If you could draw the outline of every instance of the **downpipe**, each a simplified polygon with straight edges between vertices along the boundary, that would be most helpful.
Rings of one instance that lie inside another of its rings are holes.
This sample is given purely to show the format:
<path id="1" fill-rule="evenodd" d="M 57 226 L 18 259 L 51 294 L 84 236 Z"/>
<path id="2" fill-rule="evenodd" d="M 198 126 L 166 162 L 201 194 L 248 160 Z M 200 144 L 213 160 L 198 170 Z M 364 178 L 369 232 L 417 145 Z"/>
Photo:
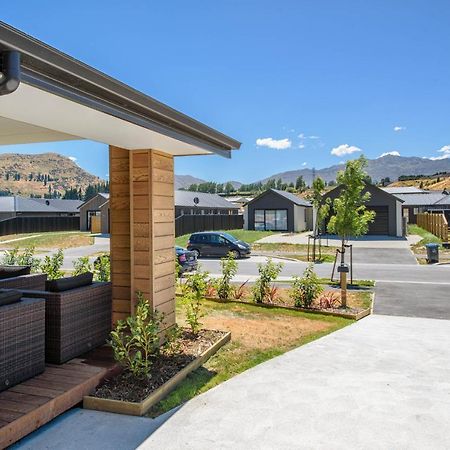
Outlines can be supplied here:
<path id="1" fill-rule="evenodd" d="M 21 79 L 20 52 L 16 51 L 3 51 L 0 56 L 0 95 L 7 95 L 12 93 L 19 87 Z"/>

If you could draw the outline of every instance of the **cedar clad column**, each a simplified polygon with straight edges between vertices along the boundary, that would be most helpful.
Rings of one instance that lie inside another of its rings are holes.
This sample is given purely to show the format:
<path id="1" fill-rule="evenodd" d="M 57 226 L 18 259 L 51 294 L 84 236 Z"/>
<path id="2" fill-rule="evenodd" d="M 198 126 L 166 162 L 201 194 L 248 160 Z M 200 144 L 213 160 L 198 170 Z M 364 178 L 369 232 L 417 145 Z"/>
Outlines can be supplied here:
<path id="1" fill-rule="evenodd" d="M 113 204 L 125 207 L 118 199 L 115 204 L 112 200 L 113 194 L 121 189 L 111 187 L 111 249 L 117 244 L 129 240 L 129 271 L 120 266 L 121 255 L 119 251 L 119 264 L 113 266 L 113 286 L 117 295 L 122 295 L 121 287 L 128 288 L 129 297 L 127 303 L 125 298 L 113 295 L 113 310 L 115 315 L 133 312 L 136 300 L 136 291 L 141 291 L 155 309 L 165 314 L 167 326 L 175 323 L 174 226 L 174 185 L 173 156 L 152 150 L 127 151 L 129 156 L 128 165 L 128 227 L 115 225 L 119 234 L 115 238 L 113 227 L 115 223 L 114 214 L 120 217 L 120 210 L 112 208 Z M 111 148 L 112 163 L 114 163 L 115 150 Z M 111 184 L 112 186 L 114 176 L 111 164 Z M 115 253 L 111 250 L 113 262 Z M 123 311 L 127 306 L 129 311 Z"/>

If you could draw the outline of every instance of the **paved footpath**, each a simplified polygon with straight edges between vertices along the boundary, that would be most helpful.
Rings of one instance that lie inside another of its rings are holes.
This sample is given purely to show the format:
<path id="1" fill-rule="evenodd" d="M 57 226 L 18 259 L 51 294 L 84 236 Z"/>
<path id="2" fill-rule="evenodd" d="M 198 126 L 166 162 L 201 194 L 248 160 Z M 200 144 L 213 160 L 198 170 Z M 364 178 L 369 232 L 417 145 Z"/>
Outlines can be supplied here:
<path id="1" fill-rule="evenodd" d="M 371 316 L 355 324 L 255 367 L 188 402 L 148 438 L 139 448 L 144 449 L 416 449 L 450 449 L 450 322 L 442 320 L 381 316 Z"/>

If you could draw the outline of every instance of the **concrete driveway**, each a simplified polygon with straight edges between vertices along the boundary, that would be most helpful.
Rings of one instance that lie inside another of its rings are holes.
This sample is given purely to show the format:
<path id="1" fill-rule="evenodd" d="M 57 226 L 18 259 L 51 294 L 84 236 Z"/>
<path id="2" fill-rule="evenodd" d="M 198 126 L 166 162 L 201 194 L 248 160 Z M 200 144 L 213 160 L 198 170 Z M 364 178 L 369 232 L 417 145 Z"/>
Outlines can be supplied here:
<path id="1" fill-rule="evenodd" d="M 354 245 L 354 247 L 365 248 L 408 249 L 410 245 L 417 243 L 421 240 L 421 236 L 411 235 L 406 238 L 398 238 L 390 236 L 365 236 L 358 238 L 349 240 L 349 243 Z M 298 233 L 283 233 L 270 235 L 257 241 L 259 243 L 276 243 L 299 244 L 308 244 L 308 237 L 311 233 L 309 230 L 308 232 Z M 322 240 L 322 244 L 340 248 L 341 243 L 338 237 L 329 235 L 331 236 L 324 236 Z"/>
<path id="2" fill-rule="evenodd" d="M 450 322 L 440 320 L 382 316 L 371 316 L 366 319 L 260 365 L 189 401 L 143 443 L 139 449 L 295 449 L 426 449 L 444 449 L 450 447 L 450 342 Z"/>
<path id="3" fill-rule="evenodd" d="M 353 249 L 353 264 L 384 264 L 407 265 L 417 265 L 418 262 L 409 248 L 376 248 L 358 247 L 356 245 Z"/>

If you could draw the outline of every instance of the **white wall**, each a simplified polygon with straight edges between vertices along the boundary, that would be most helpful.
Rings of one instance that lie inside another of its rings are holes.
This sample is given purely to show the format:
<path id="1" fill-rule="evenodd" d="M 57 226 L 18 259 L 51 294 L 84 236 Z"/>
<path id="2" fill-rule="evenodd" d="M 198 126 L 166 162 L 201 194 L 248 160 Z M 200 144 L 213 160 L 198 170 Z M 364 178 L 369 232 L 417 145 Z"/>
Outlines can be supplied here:
<path id="1" fill-rule="evenodd" d="M 249 223 L 248 218 L 248 206 L 245 206 L 243 210 L 243 216 L 244 224 L 243 228 L 247 230 L 248 230 Z"/>
<path id="2" fill-rule="evenodd" d="M 306 224 L 305 207 L 297 205 L 294 205 L 294 231 L 299 232 L 304 231 L 306 228 Z"/>
<path id="3" fill-rule="evenodd" d="M 403 225 L 402 210 L 402 204 L 399 200 L 396 203 L 396 219 L 397 223 L 396 232 L 397 237 L 403 237 L 403 228 L 402 223 Z"/>

